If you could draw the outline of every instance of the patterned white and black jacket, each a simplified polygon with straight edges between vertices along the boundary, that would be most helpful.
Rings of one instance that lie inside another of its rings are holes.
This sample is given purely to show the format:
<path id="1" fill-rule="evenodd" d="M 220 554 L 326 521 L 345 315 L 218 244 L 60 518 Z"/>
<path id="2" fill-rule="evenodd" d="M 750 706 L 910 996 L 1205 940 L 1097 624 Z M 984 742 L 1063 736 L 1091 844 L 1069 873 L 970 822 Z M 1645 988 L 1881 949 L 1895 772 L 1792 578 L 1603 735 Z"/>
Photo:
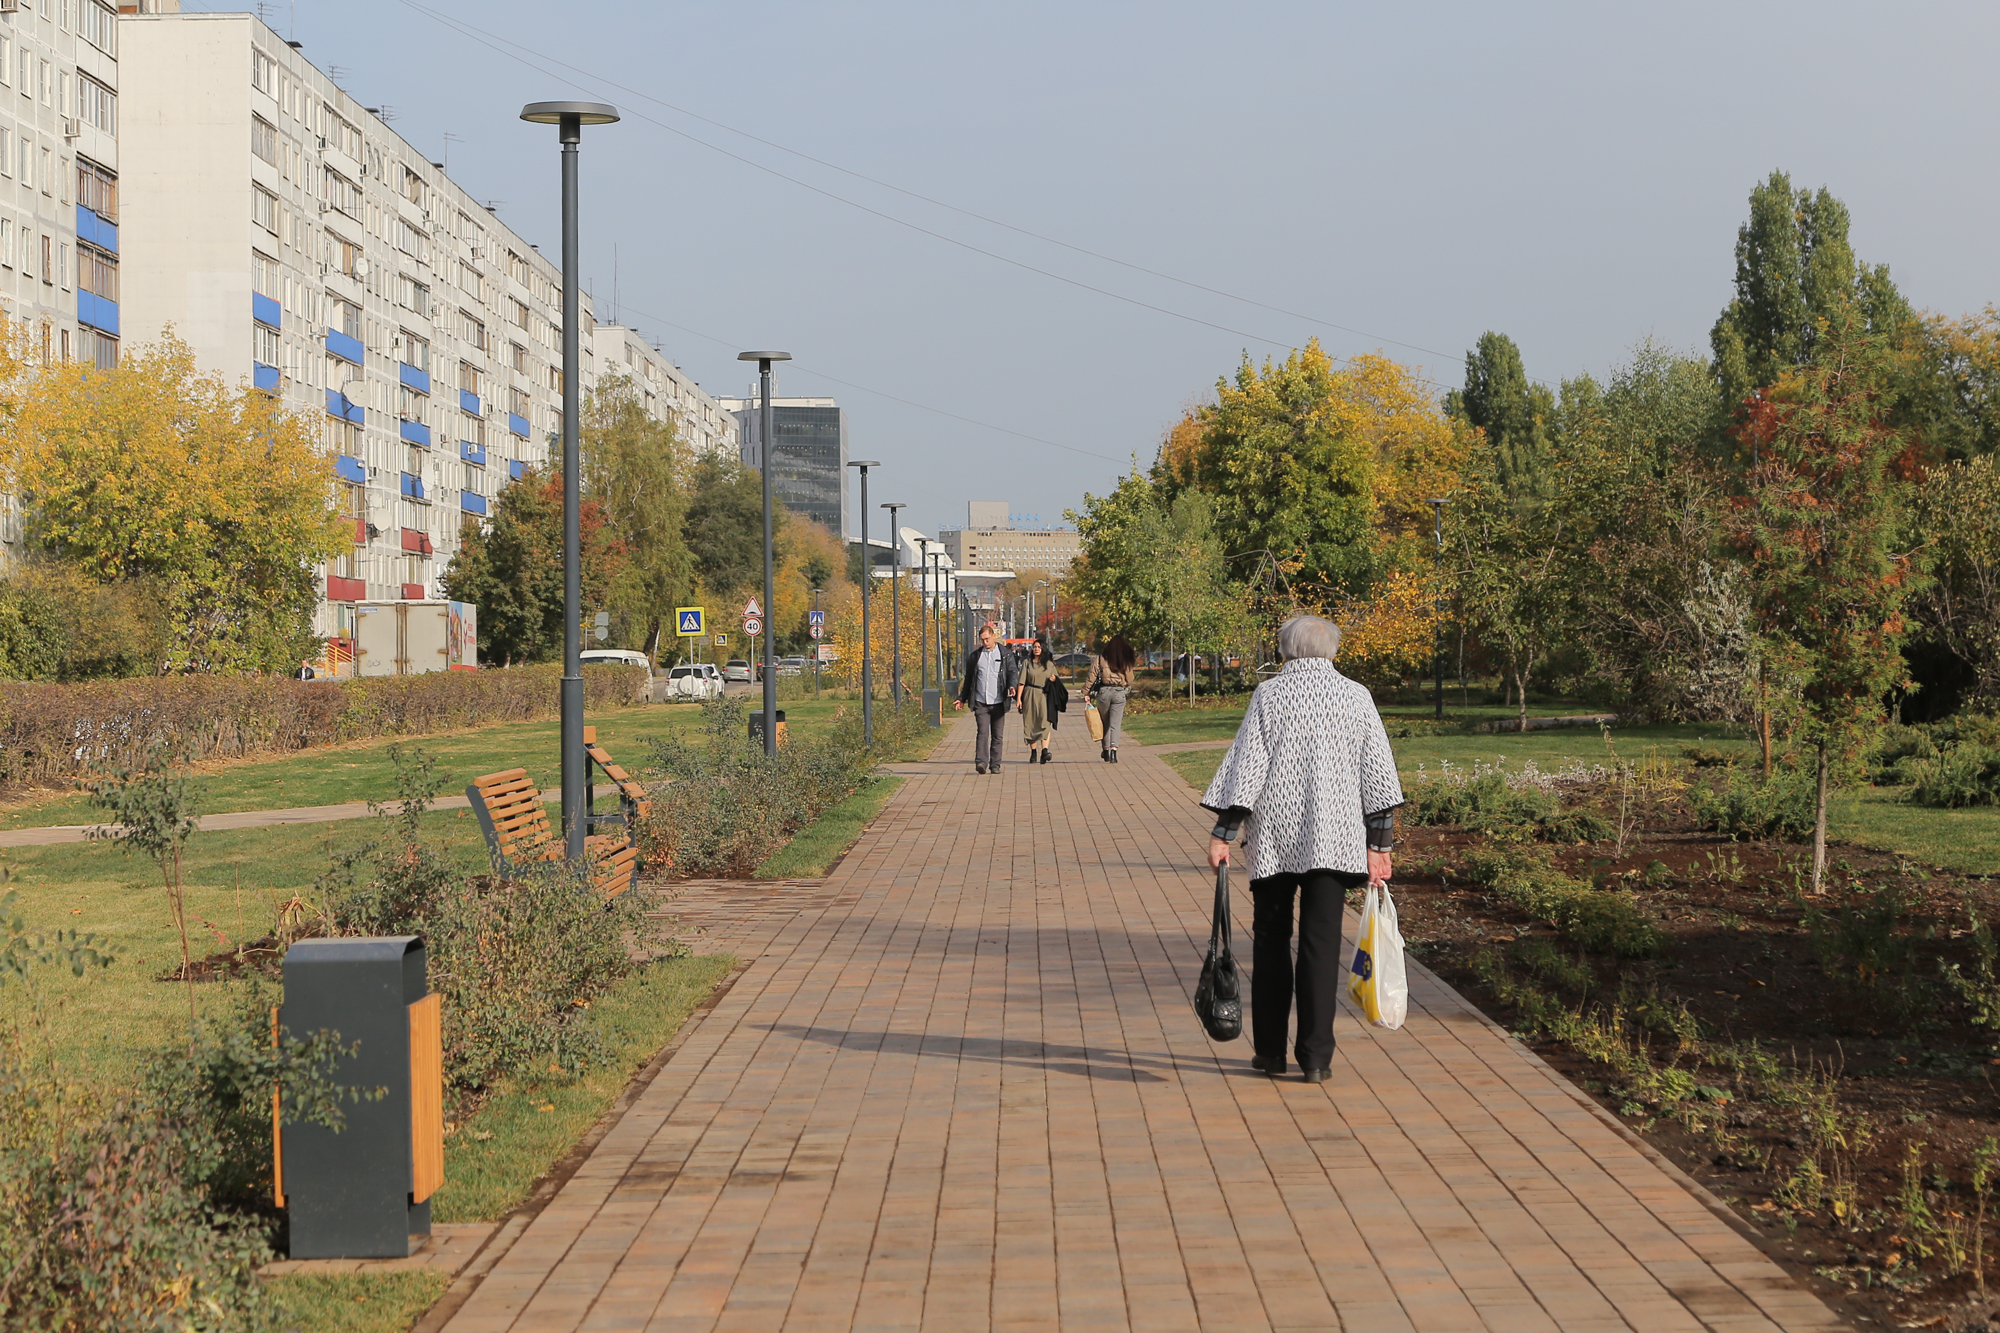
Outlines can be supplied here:
<path id="1" fill-rule="evenodd" d="M 1245 855 L 1251 880 L 1321 870 L 1366 874 L 1366 849 L 1386 850 L 1393 845 L 1394 812 L 1405 800 L 1382 720 L 1366 688 L 1341 674 L 1329 659 L 1301 658 L 1286 662 L 1279 674 L 1257 687 L 1238 732 L 1201 803 L 1219 816 L 1214 836 L 1230 839 L 1246 819 Z"/>

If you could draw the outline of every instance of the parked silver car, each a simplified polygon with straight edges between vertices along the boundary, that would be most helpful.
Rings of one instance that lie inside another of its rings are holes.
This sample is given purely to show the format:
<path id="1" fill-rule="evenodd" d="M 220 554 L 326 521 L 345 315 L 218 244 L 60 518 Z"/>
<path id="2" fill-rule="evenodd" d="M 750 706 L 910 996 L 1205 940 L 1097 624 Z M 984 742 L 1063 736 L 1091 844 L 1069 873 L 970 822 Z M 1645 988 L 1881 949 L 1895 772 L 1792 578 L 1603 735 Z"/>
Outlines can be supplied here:
<path id="1" fill-rule="evenodd" d="M 723 679 L 729 682 L 753 683 L 753 672 L 750 663 L 742 659 L 729 659 L 722 670 Z"/>
<path id="2" fill-rule="evenodd" d="M 666 693 L 668 700 L 719 698 L 724 694 L 724 682 L 720 670 L 710 662 L 677 665 L 670 670 Z"/>

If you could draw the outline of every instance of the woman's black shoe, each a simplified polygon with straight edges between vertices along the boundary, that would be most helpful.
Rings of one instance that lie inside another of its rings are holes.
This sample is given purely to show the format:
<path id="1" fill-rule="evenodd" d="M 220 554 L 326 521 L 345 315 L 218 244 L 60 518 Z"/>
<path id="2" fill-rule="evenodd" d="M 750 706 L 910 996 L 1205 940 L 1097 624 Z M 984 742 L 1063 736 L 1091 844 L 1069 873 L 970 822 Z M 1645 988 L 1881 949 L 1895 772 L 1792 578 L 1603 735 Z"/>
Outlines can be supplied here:
<path id="1" fill-rule="evenodd" d="M 1109 752 L 1108 756 L 1109 762 L 1116 764 L 1118 761 L 1118 753 L 1116 749 L 1114 749 Z"/>
<path id="2" fill-rule="evenodd" d="M 1253 1068 L 1260 1072 L 1274 1076 L 1284 1075 L 1287 1068 L 1287 1059 L 1283 1056 L 1266 1056 L 1253 1054 L 1250 1061 Z"/>
<path id="3" fill-rule="evenodd" d="M 1309 1084 L 1315 1084 L 1328 1081 L 1331 1075 L 1330 1067 L 1317 1069 L 1308 1068 L 1302 1070 L 1302 1081 Z"/>
<path id="4" fill-rule="evenodd" d="M 1107 749 L 1102 749 L 1100 756 L 1102 761 L 1109 762 L 1111 758 L 1111 752 Z"/>
<path id="5" fill-rule="evenodd" d="M 1041 753 L 1040 763 L 1047 764 L 1052 761 L 1052 755 L 1050 751 L 1045 748 Z"/>

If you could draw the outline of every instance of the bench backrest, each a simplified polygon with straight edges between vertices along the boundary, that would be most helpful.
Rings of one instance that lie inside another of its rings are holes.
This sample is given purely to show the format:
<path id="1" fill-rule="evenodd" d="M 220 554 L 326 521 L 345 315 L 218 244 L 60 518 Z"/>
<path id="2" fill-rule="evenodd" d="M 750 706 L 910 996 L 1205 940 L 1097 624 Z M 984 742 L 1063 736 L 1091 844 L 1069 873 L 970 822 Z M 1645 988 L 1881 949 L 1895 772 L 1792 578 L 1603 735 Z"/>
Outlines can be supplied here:
<path id="1" fill-rule="evenodd" d="M 503 873 L 511 873 L 516 862 L 550 859 L 551 850 L 561 853 L 539 791 L 522 767 L 477 777 L 465 791 L 479 819 L 488 843 L 491 858 Z"/>

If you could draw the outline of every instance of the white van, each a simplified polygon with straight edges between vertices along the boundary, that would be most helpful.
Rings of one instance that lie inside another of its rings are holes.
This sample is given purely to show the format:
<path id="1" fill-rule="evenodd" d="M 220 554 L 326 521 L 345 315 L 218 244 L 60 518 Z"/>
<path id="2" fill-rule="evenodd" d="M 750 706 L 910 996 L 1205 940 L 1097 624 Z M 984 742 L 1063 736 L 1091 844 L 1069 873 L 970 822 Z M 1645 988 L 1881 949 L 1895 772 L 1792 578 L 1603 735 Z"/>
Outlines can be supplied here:
<path id="1" fill-rule="evenodd" d="M 580 664 L 591 664 L 630 665 L 644 668 L 647 673 L 647 684 L 641 696 L 648 702 L 659 702 L 662 697 L 662 691 L 666 683 L 645 653 L 637 650 L 592 649 L 583 651 L 579 654 Z"/>

